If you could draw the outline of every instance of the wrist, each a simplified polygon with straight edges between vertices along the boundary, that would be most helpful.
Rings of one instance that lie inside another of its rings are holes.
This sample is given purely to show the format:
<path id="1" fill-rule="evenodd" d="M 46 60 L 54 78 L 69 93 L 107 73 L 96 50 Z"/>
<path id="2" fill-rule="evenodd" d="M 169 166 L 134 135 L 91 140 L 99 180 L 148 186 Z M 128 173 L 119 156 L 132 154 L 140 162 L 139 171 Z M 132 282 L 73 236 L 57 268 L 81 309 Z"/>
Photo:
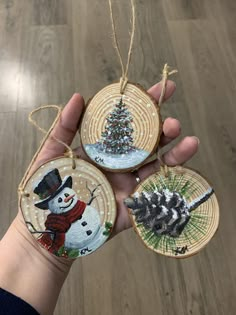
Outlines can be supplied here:
<path id="1" fill-rule="evenodd" d="M 25 224 L 20 211 L 0 243 L 0 287 L 1 287 L 20 297 L 34 307 L 41 314 L 52 314 L 55 305 L 62 286 L 67 276 L 73 261 L 57 257 L 51 254 L 41 247 L 37 242 L 30 234 Z"/>

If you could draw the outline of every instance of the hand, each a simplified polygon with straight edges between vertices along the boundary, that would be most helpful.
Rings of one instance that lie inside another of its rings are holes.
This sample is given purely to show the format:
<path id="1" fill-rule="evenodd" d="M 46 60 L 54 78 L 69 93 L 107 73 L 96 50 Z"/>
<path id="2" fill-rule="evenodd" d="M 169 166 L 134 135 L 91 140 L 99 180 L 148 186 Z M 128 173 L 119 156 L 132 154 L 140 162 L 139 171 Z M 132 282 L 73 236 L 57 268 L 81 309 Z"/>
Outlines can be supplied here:
<path id="1" fill-rule="evenodd" d="M 0 243 L 0 286 L 22 298 L 38 310 L 40 314 L 51 314 L 56 305 L 57 299 L 64 281 L 69 271 L 72 261 L 57 257 L 52 255 L 42 248 L 30 234 L 24 222 L 21 210 L 18 214 Z M 52 136 L 56 137 L 70 146 L 77 132 L 80 118 L 84 108 L 84 99 L 78 94 L 74 94 L 64 109 L 58 123 L 52 132 L 51 137 L 47 140 L 34 165 L 32 171 L 50 159 L 64 155 L 65 147 L 54 140 Z M 131 226 L 126 206 L 124 205 L 123 200 L 134 191 L 137 184 L 134 174 L 130 173 L 118 173 L 104 172 L 113 187 L 117 202 L 118 217 L 113 232 L 114 235 Z M 199 142 L 196 137 L 186 137 L 164 155 L 162 160 L 168 165 L 182 164 L 188 160 L 196 153 Z M 161 137 L 160 146 L 164 146 L 179 136 L 180 132 L 180 124 L 178 120 L 171 118 L 167 118 L 163 124 L 163 133 Z M 138 169 L 139 176 L 142 180 L 159 169 L 159 161 L 154 161 Z M 150 88 L 148 92 L 158 101 L 161 90 L 161 84 L 159 83 Z M 172 81 L 168 81 L 165 97 L 166 100 L 175 92 L 175 85 Z M 82 148 L 77 148 L 76 152 L 80 157 L 86 158 Z"/>

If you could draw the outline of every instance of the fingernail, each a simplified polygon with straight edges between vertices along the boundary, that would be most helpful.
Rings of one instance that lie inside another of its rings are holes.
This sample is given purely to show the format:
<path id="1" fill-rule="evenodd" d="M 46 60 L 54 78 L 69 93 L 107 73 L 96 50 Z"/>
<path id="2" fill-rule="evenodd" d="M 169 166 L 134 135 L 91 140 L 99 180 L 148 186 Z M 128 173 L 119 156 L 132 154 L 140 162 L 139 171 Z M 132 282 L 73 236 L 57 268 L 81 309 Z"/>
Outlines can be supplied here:
<path id="1" fill-rule="evenodd" d="M 200 141 L 198 137 L 194 136 L 191 137 L 194 138 L 197 140 L 199 146 L 200 142 Z"/>

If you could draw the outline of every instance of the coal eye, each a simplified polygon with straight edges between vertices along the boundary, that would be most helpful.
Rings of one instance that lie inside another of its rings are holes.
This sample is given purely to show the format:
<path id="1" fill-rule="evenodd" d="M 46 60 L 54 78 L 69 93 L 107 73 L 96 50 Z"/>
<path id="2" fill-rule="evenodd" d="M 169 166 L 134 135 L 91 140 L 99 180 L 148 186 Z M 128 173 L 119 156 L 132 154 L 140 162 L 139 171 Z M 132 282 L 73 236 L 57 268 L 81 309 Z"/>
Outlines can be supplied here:
<path id="1" fill-rule="evenodd" d="M 60 198 L 62 197 L 58 198 L 58 203 L 61 203 L 62 202 L 62 198 Z"/>
<path id="2" fill-rule="evenodd" d="M 70 195 L 67 193 L 65 193 L 64 196 L 67 197 Z"/>

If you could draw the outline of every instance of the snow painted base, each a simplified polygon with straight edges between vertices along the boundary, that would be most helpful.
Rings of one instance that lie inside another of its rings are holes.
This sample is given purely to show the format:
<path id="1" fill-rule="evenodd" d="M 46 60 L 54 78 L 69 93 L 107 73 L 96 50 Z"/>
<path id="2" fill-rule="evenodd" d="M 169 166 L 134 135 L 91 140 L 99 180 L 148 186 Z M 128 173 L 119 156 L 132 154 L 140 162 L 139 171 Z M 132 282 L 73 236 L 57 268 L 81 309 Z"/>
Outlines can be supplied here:
<path id="1" fill-rule="evenodd" d="M 130 168 L 134 167 L 142 163 L 150 154 L 149 152 L 137 148 L 133 151 L 130 152 L 126 154 L 110 154 L 105 152 L 101 152 L 99 149 L 97 144 L 88 144 L 84 146 L 84 148 L 89 157 L 98 164 L 104 167 L 117 170 L 121 169 Z"/>
<path id="2" fill-rule="evenodd" d="M 92 240 L 87 244 L 80 248 L 70 247 L 66 246 L 66 244 L 61 248 L 59 249 L 58 253 L 54 253 L 57 254 L 55 255 L 60 257 L 75 258 L 88 255 L 93 252 L 95 251 L 105 243 L 110 235 L 110 233 L 112 226 L 110 223 L 106 222 L 105 226 L 100 227 L 96 234 L 94 236 Z"/>

